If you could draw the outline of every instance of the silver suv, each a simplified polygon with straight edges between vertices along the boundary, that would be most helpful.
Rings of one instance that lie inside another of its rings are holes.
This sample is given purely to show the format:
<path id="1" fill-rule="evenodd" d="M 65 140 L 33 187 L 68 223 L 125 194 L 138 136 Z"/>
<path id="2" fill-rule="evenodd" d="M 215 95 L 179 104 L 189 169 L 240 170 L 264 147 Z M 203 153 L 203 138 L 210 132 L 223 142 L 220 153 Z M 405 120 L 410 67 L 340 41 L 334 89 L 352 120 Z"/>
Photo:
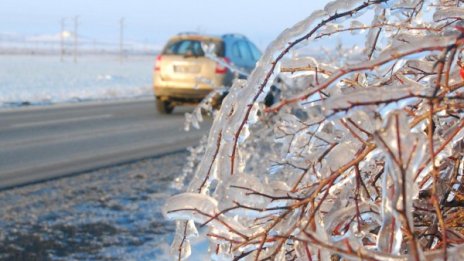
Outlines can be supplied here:
<path id="1" fill-rule="evenodd" d="M 171 113 L 176 105 L 191 104 L 195 104 L 199 102 L 210 92 L 215 88 L 223 86 L 230 86 L 236 74 L 230 71 L 224 62 L 240 70 L 248 73 L 252 71 L 261 54 L 258 48 L 249 40 L 245 36 L 236 34 L 227 34 L 220 36 L 213 36 L 190 33 L 182 33 L 171 38 L 166 45 L 160 55 L 157 56 L 156 60 L 154 76 L 154 88 L 157 109 L 160 113 L 167 114 Z M 212 52 L 222 62 L 218 62 L 206 57 L 204 51 L 204 46 L 213 46 Z"/>

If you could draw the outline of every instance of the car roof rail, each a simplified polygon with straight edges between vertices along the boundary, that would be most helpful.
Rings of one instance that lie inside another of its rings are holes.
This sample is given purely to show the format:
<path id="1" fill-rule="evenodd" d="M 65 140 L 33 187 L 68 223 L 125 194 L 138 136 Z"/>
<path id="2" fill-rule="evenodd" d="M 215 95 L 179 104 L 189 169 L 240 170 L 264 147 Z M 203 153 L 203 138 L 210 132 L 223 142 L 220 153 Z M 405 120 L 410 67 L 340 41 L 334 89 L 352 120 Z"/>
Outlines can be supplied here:
<path id="1" fill-rule="evenodd" d="M 237 38 L 246 39 L 248 38 L 244 35 L 236 33 L 230 33 L 226 34 L 223 34 L 222 36 L 223 38 L 232 37 Z"/>
<path id="2" fill-rule="evenodd" d="M 200 35 L 198 32 L 188 31 L 184 32 L 180 32 L 177 34 L 178 36 L 189 35 Z"/>
<path id="3" fill-rule="evenodd" d="M 195 32 L 181 32 L 177 34 L 176 37 L 194 37 L 205 38 L 210 38 L 221 39 L 221 37 L 220 36 L 207 34 Z"/>

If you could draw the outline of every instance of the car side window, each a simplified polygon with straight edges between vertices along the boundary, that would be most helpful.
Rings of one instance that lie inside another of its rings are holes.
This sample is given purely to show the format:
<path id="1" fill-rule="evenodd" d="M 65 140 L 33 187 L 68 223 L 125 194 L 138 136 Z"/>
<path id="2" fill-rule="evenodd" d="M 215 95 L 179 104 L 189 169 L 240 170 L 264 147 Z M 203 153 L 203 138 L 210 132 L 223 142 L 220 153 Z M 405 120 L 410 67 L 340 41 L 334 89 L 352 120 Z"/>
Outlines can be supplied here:
<path id="1" fill-rule="evenodd" d="M 234 57 L 238 59 L 242 59 L 242 58 L 239 48 L 238 42 L 234 42 L 231 49 L 232 55 Z"/>
<path id="2" fill-rule="evenodd" d="M 254 61 L 258 61 L 260 59 L 261 55 L 262 55 L 260 50 L 251 42 L 248 42 L 248 43 L 250 47 L 251 51 Z"/>
<path id="3" fill-rule="evenodd" d="M 238 48 L 242 59 L 246 61 L 254 60 L 253 59 L 253 57 L 251 51 L 247 42 L 242 40 L 238 42 Z"/>

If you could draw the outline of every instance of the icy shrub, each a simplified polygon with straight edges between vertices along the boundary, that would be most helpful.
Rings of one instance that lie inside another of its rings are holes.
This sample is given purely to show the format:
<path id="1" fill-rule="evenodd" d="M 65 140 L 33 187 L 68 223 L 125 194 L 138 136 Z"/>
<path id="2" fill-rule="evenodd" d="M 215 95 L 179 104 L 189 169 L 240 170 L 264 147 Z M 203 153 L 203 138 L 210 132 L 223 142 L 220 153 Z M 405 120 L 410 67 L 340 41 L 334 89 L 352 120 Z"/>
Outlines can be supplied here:
<path id="1" fill-rule="evenodd" d="M 464 260 L 464 194 L 463 181 L 464 169 L 463 70 L 460 66 L 464 39 L 464 28 L 461 24 L 464 14 L 460 1 L 384 0 L 337 0 L 282 33 L 268 48 L 247 81 L 235 81 L 215 118 L 208 139 L 195 153 L 201 160 L 190 159 L 189 171 L 196 170 L 186 192 L 169 199 L 164 210 L 167 217 L 178 222 L 172 251 L 180 259 L 188 258 L 191 251 L 190 240 L 199 235 L 197 228 L 207 226 L 210 256 L 215 260 L 450 260 Z M 328 39 L 347 38 L 364 39 L 362 47 L 338 46 L 336 50 L 309 57 L 306 50 Z M 263 104 L 277 74 L 284 80 L 279 99 L 269 106 Z M 188 119 L 196 125 L 202 116 L 197 111 Z"/>

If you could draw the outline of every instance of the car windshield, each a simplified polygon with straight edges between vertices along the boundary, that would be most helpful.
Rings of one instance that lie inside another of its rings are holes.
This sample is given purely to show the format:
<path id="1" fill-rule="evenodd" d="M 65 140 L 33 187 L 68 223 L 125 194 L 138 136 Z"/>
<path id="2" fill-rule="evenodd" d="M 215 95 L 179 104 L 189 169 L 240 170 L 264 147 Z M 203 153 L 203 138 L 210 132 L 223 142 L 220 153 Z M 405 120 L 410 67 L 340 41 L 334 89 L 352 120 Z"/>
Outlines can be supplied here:
<path id="1" fill-rule="evenodd" d="M 162 54 L 173 55 L 196 56 L 204 56 L 205 54 L 202 48 L 202 41 L 196 40 L 177 40 L 169 43 Z M 215 46 L 214 51 L 217 56 L 222 57 L 224 56 L 224 50 L 222 42 L 208 41 L 203 41 L 205 43 L 209 44 L 214 43 Z"/>

